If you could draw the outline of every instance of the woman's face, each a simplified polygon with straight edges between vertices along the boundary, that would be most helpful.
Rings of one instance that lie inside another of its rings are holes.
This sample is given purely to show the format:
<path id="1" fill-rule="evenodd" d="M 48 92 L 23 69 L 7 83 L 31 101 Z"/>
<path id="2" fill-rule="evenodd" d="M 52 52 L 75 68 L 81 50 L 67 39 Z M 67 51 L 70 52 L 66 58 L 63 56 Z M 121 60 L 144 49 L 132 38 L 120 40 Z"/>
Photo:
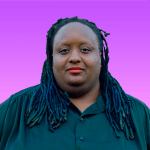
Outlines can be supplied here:
<path id="1" fill-rule="evenodd" d="M 99 78 L 101 67 L 101 55 L 99 51 L 99 47 L 96 34 L 95 34 L 93 30 L 87 26 L 81 23 L 77 22 L 71 22 L 61 27 L 56 34 L 54 38 L 53 47 L 53 64 L 52 64 L 54 76 L 57 85 L 60 93 L 67 91 L 69 97 L 78 97 L 88 92 L 98 85 L 99 84 Z M 78 67 L 83 68 L 82 72 L 78 73 L 72 73 L 67 69 L 71 67 Z"/>

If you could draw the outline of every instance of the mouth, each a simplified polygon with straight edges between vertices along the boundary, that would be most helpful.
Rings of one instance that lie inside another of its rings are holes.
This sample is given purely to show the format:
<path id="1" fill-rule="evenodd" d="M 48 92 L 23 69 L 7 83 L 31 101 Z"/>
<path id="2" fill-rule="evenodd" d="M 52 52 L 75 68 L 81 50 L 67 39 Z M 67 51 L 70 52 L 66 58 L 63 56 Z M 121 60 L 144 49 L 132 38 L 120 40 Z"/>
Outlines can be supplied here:
<path id="1" fill-rule="evenodd" d="M 72 69 L 68 70 L 70 73 L 80 73 L 84 70 L 80 69 Z"/>

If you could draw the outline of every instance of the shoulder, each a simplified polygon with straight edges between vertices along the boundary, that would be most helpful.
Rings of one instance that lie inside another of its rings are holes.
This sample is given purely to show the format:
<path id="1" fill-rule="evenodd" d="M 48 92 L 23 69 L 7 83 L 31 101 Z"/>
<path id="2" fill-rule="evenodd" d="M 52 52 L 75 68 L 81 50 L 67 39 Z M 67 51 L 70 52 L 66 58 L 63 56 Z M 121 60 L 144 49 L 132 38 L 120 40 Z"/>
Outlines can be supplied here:
<path id="1" fill-rule="evenodd" d="M 149 114 L 150 113 L 150 109 L 143 101 L 128 94 L 127 95 L 128 97 L 131 101 L 131 109 L 138 110 L 139 112 L 139 110 L 143 111 L 143 113 L 148 113 Z M 146 111 L 147 112 L 145 112 L 145 111 Z"/>
<path id="2" fill-rule="evenodd" d="M 134 117 L 138 118 L 143 119 L 144 123 L 146 123 L 144 122 L 148 119 L 150 119 L 150 110 L 148 106 L 143 102 L 141 102 L 143 101 L 139 99 L 132 96 L 128 94 L 127 95 L 128 97 L 131 101 L 131 111 L 134 116 Z"/>
<path id="3" fill-rule="evenodd" d="M 28 96 L 32 94 L 32 91 L 40 84 L 33 86 L 32 86 L 19 91 L 11 95 L 10 97 L 0 104 L 0 113 L 1 115 L 3 111 L 3 116 L 5 112 L 6 113 L 8 108 L 15 106 L 15 104 L 20 103 L 23 101 L 27 94 L 27 96 Z"/>
<path id="4" fill-rule="evenodd" d="M 39 85 L 32 86 L 21 90 L 11 95 L 11 99 L 14 100 L 20 96 L 24 95 L 28 95 L 29 94 L 38 86 L 40 85 L 38 84 Z"/>
<path id="5" fill-rule="evenodd" d="M 1 115 L 0 120 L 0 138 L 1 140 L 2 132 L 4 131 L 2 131 L 4 127 L 4 123 L 5 125 L 8 119 L 9 120 L 9 124 L 11 124 L 11 121 L 13 125 L 13 121 L 16 116 L 16 115 L 20 115 L 20 111 L 21 112 L 23 107 L 25 107 L 27 100 L 31 98 L 32 92 L 39 84 L 38 85 L 32 86 L 25 89 L 21 90 L 20 91 L 13 94 L 6 100 L 0 104 L 0 117 Z M 10 118 L 11 115 L 11 120 Z"/>
<path id="6" fill-rule="evenodd" d="M 137 134 L 142 140 L 146 139 L 147 143 L 147 147 L 148 145 L 150 148 L 150 110 L 148 106 L 143 102 L 137 98 L 134 97 L 128 94 L 127 95 L 128 97 L 131 101 L 131 114 L 134 125 L 137 132 Z"/>

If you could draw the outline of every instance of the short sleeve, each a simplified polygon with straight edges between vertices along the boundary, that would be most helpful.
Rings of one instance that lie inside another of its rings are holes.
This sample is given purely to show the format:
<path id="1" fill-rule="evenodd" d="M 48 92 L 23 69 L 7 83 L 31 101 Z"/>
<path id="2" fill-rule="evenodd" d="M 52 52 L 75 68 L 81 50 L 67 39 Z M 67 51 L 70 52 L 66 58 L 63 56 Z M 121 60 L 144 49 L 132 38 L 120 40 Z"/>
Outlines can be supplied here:
<path id="1" fill-rule="evenodd" d="M 1 140 L 2 134 L 3 126 L 5 118 L 9 105 L 11 101 L 12 96 L 9 97 L 9 98 L 0 104 L 0 142 Z"/>

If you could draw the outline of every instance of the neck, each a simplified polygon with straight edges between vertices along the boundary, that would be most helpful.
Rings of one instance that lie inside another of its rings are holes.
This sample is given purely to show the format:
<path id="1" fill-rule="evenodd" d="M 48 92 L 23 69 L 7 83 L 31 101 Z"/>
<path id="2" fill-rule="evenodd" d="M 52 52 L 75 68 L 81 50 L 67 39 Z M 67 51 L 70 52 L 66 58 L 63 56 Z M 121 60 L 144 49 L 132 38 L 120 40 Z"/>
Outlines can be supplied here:
<path id="1" fill-rule="evenodd" d="M 99 83 L 95 86 L 88 92 L 82 96 L 77 98 L 73 98 L 69 97 L 70 101 L 75 105 L 78 107 L 80 106 L 83 107 L 83 106 L 86 107 L 87 105 L 87 107 L 95 102 L 96 102 L 97 98 L 101 92 L 100 87 L 100 83 L 98 82 Z"/>

